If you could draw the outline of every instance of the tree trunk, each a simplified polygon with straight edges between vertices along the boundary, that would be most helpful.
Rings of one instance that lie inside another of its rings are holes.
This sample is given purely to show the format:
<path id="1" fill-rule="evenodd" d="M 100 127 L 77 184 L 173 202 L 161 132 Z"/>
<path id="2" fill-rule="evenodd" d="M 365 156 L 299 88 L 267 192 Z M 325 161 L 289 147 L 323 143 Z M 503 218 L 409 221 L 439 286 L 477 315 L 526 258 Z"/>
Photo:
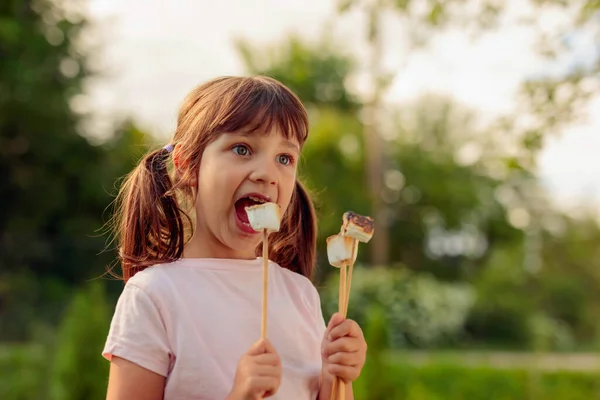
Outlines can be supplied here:
<path id="1" fill-rule="evenodd" d="M 365 108 L 365 124 L 364 129 L 366 152 L 366 178 L 371 197 L 371 214 L 375 220 L 376 229 L 372 241 L 371 264 L 376 267 L 387 266 L 389 259 L 389 228 L 386 219 L 385 206 L 382 202 L 384 154 L 382 150 L 382 140 L 379 126 L 382 91 L 381 72 L 381 53 L 382 55 L 380 32 L 380 0 L 372 0 L 368 7 L 369 22 L 368 42 L 371 55 L 369 69 L 373 91 L 371 99 Z"/>

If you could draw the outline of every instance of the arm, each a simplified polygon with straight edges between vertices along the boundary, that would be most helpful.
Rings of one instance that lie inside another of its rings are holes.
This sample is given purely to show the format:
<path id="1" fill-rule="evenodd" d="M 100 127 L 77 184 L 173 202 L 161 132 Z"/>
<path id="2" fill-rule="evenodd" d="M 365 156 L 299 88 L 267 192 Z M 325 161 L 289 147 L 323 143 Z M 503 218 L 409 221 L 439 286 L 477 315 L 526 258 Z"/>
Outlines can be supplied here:
<path id="1" fill-rule="evenodd" d="M 114 356 L 111 361 L 108 386 L 107 395 L 107 400 L 126 400 L 130 399 L 143 400 L 163 400 L 165 380 L 163 376 L 142 367 L 136 364 L 119 357 Z"/>
<path id="2" fill-rule="evenodd" d="M 164 395 L 165 377 L 168 371 L 172 352 L 165 328 L 166 324 L 158 307 L 153 299 L 142 289 L 130 281 L 125 287 L 117 303 L 105 346 L 101 354 L 110 362 L 110 368 L 107 395 L 107 400 L 124 400 L 128 399 L 151 400 L 162 400 Z"/>

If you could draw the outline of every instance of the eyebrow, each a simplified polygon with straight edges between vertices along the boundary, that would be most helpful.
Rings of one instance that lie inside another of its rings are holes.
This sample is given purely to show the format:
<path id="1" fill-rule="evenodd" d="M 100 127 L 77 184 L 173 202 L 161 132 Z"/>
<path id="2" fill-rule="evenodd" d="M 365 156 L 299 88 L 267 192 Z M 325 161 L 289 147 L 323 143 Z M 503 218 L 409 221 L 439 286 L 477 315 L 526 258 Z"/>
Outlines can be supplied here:
<path id="1" fill-rule="evenodd" d="M 283 146 L 294 150 L 298 152 L 300 152 L 300 147 L 295 143 L 290 140 L 283 138 L 282 138 L 280 142 Z M 237 131 L 239 132 L 230 132 L 226 133 L 233 136 L 239 136 L 248 137 L 253 136 L 256 134 L 252 132 L 241 131 Z"/>
<path id="2" fill-rule="evenodd" d="M 290 148 L 296 151 L 300 152 L 299 146 L 291 141 L 289 140 L 284 139 L 282 142 L 283 146 Z"/>

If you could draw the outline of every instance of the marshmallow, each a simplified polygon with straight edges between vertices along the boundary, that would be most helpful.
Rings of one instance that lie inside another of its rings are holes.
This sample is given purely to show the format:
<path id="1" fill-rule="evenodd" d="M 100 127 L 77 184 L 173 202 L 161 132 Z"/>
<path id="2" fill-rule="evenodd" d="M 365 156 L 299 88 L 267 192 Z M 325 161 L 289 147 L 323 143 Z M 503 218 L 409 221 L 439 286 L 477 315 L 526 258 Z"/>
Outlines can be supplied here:
<path id="1" fill-rule="evenodd" d="M 281 207 L 276 203 L 268 202 L 262 204 L 246 207 L 247 216 L 250 224 L 255 231 L 261 231 L 265 229 L 268 231 L 275 232 L 279 231 L 280 227 L 281 213 Z"/>
<path id="2" fill-rule="evenodd" d="M 365 243 L 369 242 L 373 235 L 374 231 L 374 223 L 372 218 L 367 216 L 363 216 L 350 211 L 343 214 L 343 223 L 341 231 L 342 235 L 350 237 Z"/>
<path id="3" fill-rule="evenodd" d="M 339 234 L 328 237 L 326 240 L 327 244 L 327 252 L 329 263 L 333 266 L 339 268 L 345 265 L 355 264 L 357 255 L 357 251 L 353 251 L 355 241 L 354 238 Z"/>

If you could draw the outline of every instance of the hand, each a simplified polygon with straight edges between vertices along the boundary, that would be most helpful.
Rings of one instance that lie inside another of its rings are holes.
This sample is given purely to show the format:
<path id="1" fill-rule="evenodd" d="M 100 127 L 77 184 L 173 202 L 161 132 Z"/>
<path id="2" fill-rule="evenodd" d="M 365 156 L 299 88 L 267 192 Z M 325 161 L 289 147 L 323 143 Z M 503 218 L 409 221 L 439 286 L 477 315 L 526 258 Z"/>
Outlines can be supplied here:
<path id="1" fill-rule="evenodd" d="M 354 381 L 359 377 L 366 360 L 367 345 L 362 331 L 360 327 L 355 321 L 348 319 L 344 320 L 341 314 L 335 313 L 330 320 L 322 342 L 322 357 L 324 378 L 333 380 L 333 377 L 337 376 L 347 383 Z"/>
<path id="2" fill-rule="evenodd" d="M 282 369 L 280 359 L 275 349 L 267 339 L 261 339 L 254 344 L 241 358 L 238 364 L 233 387 L 227 400 L 257 400 L 273 396 L 277 391 L 281 383 Z"/>

